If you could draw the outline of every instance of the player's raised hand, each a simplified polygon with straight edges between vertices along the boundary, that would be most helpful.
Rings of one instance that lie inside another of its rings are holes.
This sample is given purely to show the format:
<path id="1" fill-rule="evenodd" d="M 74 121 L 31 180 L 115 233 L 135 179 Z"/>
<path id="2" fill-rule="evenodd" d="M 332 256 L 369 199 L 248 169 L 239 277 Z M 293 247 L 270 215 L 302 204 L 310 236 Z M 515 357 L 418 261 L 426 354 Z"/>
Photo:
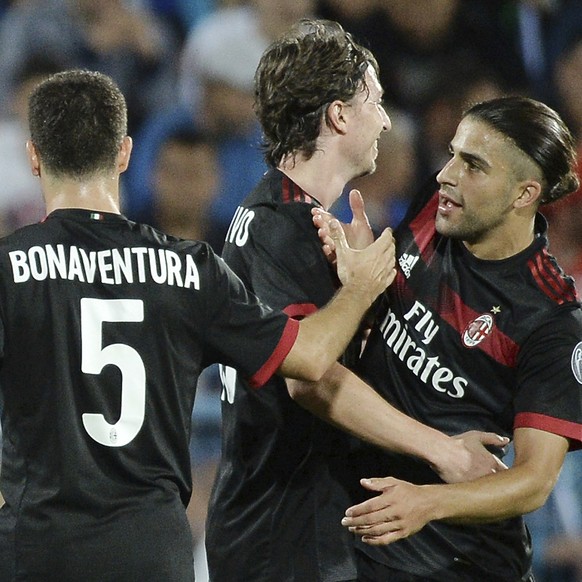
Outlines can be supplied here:
<path id="1" fill-rule="evenodd" d="M 376 241 L 363 250 L 352 249 L 347 242 L 345 232 L 337 219 L 333 219 L 328 223 L 329 235 L 335 248 L 337 274 L 344 288 L 349 286 L 359 293 L 368 294 L 371 303 L 382 292 L 390 285 L 396 276 L 395 247 L 391 229 L 387 228 Z"/>
<path id="2" fill-rule="evenodd" d="M 347 241 L 351 248 L 356 249 L 363 249 L 370 245 L 374 240 L 374 236 L 367 216 L 365 212 L 365 206 L 361 194 L 358 190 L 354 189 L 349 192 L 349 201 L 353 216 L 352 220 L 349 224 L 341 223 L 345 233 Z M 334 242 L 329 233 L 329 222 L 334 218 L 332 214 L 320 208 L 314 208 L 312 212 L 314 224 L 318 230 L 318 234 L 322 243 L 324 252 L 332 264 L 336 261 Z"/>

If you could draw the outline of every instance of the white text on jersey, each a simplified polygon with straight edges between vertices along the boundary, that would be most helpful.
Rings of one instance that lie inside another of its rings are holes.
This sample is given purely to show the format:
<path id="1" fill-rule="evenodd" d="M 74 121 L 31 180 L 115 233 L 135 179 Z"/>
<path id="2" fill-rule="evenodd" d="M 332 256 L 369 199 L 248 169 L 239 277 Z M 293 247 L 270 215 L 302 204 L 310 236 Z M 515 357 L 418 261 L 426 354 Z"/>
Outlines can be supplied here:
<path id="1" fill-rule="evenodd" d="M 38 281 L 50 279 L 76 280 L 82 282 L 92 283 L 97 280 L 105 284 L 142 283 L 152 281 L 159 284 L 188 288 L 200 289 L 199 273 L 193 257 L 189 254 L 183 257 L 168 249 L 159 249 L 139 247 L 90 251 L 74 246 L 65 246 L 60 244 L 55 247 L 48 244 L 44 246 L 33 246 L 28 251 L 16 250 L 9 253 L 15 283 L 23 283 L 31 279 Z"/>
<path id="2" fill-rule="evenodd" d="M 225 238 L 226 242 L 235 244 L 240 247 L 244 246 L 248 239 L 248 232 L 249 226 L 255 215 L 254 211 L 239 206 L 234 215 Z"/>
<path id="3" fill-rule="evenodd" d="M 380 330 L 386 344 L 414 375 L 418 377 L 422 382 L 438 391 L 454 398 L 462 398 L 465 393 L 465 389 L 468 384 L 466 379 L 455 375 L 451 369 L 441 365 L 438 356 L 429 356 L 426 350 L 416 343 L 410 333 L 408 324 L 398 320 L 390 308 L 380 326 Z M 421 308 L 426 313 L 430 313 L 426 308 L 417 302 L 414 307 L 404 316 L 408 319 Z M 432 334 L 431 339 L 438 329 L 437 325 Z M 427 344 L 426 337 L 421 342 Z M 414 329 L 418 329 L 418 322 Z M 424 316 L 419 321 L 424 321 Z"/>

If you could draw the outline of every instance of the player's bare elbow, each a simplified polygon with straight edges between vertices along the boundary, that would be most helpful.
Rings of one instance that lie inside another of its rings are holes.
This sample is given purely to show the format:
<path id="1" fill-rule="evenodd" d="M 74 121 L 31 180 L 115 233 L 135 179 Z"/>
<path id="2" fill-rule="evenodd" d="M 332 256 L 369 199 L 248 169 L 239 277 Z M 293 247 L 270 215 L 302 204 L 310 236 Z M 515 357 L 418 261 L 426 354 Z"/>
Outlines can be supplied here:
<path id="1" fill-rule="evenodd" d="M 312 400 L 316 392 L 317 383 L 307 381 L 291 379 L 287 379 L 286 383 L 287 385 L 287 390 L 291 398 L 296 402 L 301 405 L 308 401 Z"/>
<path id="2" fill-rule="evenodd" d="M 312 355 L 308 357 L 299 356 L 292 351 L 284 361 L 279 369 L 279 373 L 289 379 L 299 380 L 305 382 L 317 382 L 323 378 L 327 370 L 326 362 Z"/>
<path id="3" fill-rule="evenodd" d="M 547 501 L 552 491 L 555 484 L 555 480 L 548 478 L 540 481 L 536 489 L 529 497 L 527 501 L 527 506 L 522 513 L 530 513 L 542 507 Z"/>

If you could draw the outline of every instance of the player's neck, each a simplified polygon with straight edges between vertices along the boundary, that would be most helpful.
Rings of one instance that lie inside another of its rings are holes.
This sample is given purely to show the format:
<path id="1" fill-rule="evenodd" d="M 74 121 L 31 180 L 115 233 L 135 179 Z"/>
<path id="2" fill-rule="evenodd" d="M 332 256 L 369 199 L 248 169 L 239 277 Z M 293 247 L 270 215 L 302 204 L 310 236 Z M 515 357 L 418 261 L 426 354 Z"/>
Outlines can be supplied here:
<path id="1" fill-rule="evenodd" d="M 294 163 L 289 159 L 285 160 L 280 164 L 279 169 L 308 194 L 318 200 L 326 210 L 340 197 L 347 182 L 336 164 L 325 158 L 323 152 L 316 152 L 310 160 L 300 159 L 299 155 Z"/>
<path id="2" fill-rule="evenodd" d="M 43 180 L 43 191 L 48 215 L 56 209 L 73 208 L 92 210 L 100 212 L 120 213 L 119 200 L 119 184 L 117 178 L 109 177 L 104 177 L 85 182 L 69 180 Z"/>
<path id="3" fill-rule="evenodd" d="M 530 246 L 535 238 L 535 221 L 532 219 L 529 223 L 525 220 L 520 223 L 497 228 L 495 231 L 491 231 L 479 241 L 472 243 L 464 241 L 466 248 L 476 257 L 483 260 L 503 260 L 518 254 Z"/>

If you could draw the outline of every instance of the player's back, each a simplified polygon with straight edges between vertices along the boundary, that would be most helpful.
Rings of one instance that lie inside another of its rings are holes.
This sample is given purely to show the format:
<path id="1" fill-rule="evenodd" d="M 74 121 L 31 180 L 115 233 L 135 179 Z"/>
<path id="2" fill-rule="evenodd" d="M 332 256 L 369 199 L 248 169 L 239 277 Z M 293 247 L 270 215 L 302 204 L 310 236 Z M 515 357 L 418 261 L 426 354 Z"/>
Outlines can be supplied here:
<path id="1" fill-rule="evenodd" d="M 200 283 L 197 261 L 208 253 L 207 245 L 173 240 L 148 227 L 137 225 L 118 215 L 93 213 L 82 210 L 62 210 L 52 213 L 44 223 L 22 229 L 0 242 L 0 291 L 1 327 L 4 454 L 2 470 L 2 491 L 7 502 L 0 512 L 0 579 L 8 580 L 17 574 L 36 580 L 127 580 L 122 572 L 133 571 L 136 580 L 189 580 L 193 573 L 189 530 L 183 507 L 190 494 L 188 430 L 197 377 L 202 367 L 202 351 L 195 329 L 205 323 L 199 314 L 207 312 L 197 291 Z"/>

